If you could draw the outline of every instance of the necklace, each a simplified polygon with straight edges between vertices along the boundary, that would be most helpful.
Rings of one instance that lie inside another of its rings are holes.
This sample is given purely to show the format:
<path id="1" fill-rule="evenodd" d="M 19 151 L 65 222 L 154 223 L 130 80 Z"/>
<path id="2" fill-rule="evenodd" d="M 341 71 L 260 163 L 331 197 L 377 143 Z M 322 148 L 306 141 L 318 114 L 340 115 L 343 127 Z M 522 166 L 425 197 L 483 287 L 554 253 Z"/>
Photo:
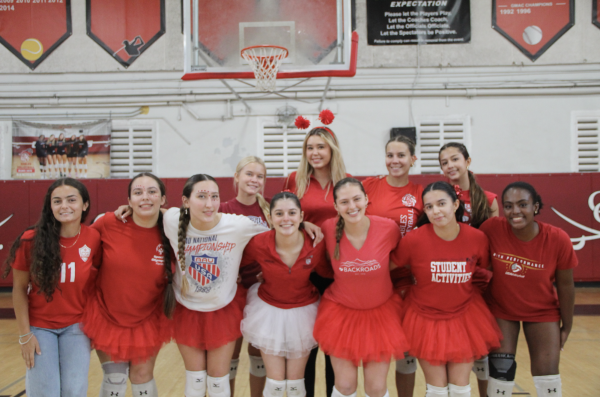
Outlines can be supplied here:
<path id="1" fill-rule="evenodd" d="M 79 230 L 79 231 L 77 235 L 77 239 L 75 241 L 72 245 L 68 247 L 63 245 L 59 243 L 59 244 L 61 247 L 66 249 L 71 248 L 77 243 L 81 230 L 81 224 Z"/>

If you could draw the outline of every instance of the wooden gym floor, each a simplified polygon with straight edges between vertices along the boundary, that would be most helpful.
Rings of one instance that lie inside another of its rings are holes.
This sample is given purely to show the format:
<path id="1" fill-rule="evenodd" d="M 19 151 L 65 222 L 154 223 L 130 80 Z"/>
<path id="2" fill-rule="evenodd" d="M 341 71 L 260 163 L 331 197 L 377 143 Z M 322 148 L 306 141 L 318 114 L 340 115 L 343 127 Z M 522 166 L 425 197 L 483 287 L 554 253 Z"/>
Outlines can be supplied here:
<path id="1" fill-rule="evenodd" d="M 600 396 L 600 288 L 576 288 L 576 315 L 573 329 L 561 358 L 560 371 L 562 375 L 563 397 Z M 12 309 L 11 293 L 0 293 L 0 397 L 16 397 L 25 396 L 25 369 L 18 342 L 18 332 Z M 155 372 L 156 382 L 161 396 L 183 396 L 185 377 L 184 366 L 175 344 L 171 343 L 162 349 L 158 357 Z M 529 356 L 522 332 L 517 355 L 518 366 L 514 396 L 537 396 L 529 370 Z M 235 392 L 235 397 L 249 397 L 248 376 L 248 357 L 244 345 L 239 366 Z M 96 356 L 92 351 L 89 379 L 88 397 L 94 397 L 98 395 L 102 372 Z M 421 396 L 425 395 L 425 384 L 422 372 L 418 370 L 414 396 Z M 391 397 L 397 397 L 394 380 L 394 365 L 392 364 L 388 377 L 388 385 Z M 317 376 L 317 397 L 326 397 L 323 376 Z M 478 395 L 475 375 L 471 373 L 472 396 Z M 321 353 L 318 360 L 318 373 L 323 374 L 324 361 Z M 358 397 L 364 397 L 362 383 L 359 378 Z M 130 387 L 126 396 L 132 396 Z"/>

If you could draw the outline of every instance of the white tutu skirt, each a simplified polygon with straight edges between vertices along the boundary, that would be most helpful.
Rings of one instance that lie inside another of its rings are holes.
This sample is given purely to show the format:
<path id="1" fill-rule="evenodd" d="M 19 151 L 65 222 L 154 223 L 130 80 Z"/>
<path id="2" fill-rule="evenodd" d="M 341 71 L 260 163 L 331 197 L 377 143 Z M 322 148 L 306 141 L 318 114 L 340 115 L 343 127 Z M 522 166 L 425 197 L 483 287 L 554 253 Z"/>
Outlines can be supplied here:
<path id="1" fill-rule="evenodd" d="M 280 356 L 290 359 L 300 358 L 309 355 L 310 351 L 318 345 L 312 335 L 318 308 L 319 301 L 302 307 L 287 309 L 282 309 L 271 305 L 262 300 L 258 295 L 258 288 L 260 284 L 256 283 L 248 290 L 247 303 L 244 312 L 244 318 L 241 323 L 241 330 L 245 339 L 254 346 L 267 354 Z"/>

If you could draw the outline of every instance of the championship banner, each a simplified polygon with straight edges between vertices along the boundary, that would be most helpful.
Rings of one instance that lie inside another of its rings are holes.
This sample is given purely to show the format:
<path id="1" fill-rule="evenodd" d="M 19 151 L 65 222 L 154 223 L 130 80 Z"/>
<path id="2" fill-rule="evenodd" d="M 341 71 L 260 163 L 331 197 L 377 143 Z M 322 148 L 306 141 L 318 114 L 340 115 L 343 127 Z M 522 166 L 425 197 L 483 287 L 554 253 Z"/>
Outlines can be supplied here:
<path id="1" fill-rule="evenodd" d="M 87 34 L 122 65 L 127 68 L 148 48 L 165 33 L 165 0 L 86 0 L 87 8 Z"/>
<path id="2" fill-rule="evenodd" d="M 108 178 L 110 174 L 110 151 L 111 121 L 105 121 L 75 124 L 47 124 L 13 121 L 12 153 L 12 170 L 11 175 L 13 179 L 56 179 L 61 177 L 86 178 Z"/>
<path id="3" fill-rule="evenodd" d="M 379 0 L 367 0 L 367 27 L 368 35 L 367 39 L 369 45 L 393 45 L 469 43 L 471 37 L 470 14 L 470 0 L 413 0 L 401 1 Z"/>
<path id="4" fill-rule="evenodd" d="M 592 23 L 598 27 L 600 28 L 600 8 L 599 6 L 600 0 L 592 0 Z"/>
<path id="5" fill-rule="evenodd" d="M 492 27 L 505 37 L 511 42 L 532 61 L 536 60 L 555 42 L 574 25 L 574 6 L 575 0 L 543 1 L 535 1 L 520 3 L 513 0 L 493 0 L 492 17 Z"/>
<path id="6" fill-rule="evenodd" d="M 0 42 L 33 71 L 53 51 L 72 34 L 70 0 L 0 0 Z"/>

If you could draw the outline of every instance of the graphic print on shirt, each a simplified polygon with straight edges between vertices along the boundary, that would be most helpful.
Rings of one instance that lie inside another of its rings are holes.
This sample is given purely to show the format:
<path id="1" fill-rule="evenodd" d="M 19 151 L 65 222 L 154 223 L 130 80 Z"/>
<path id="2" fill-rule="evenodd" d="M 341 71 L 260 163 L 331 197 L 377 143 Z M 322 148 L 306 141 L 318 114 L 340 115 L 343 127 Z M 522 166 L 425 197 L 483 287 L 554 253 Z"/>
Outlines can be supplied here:
<path id="1" fill-rule="evenodd" d="M 469 203 L 465 203 L 464 206 L 466 214 L 463 215 L 463 221 L 464 223 L 468 223 L 470 219 L 471 211 L 471 204 Z"/>
<path id="2" fill-rule="evenodd" d="M 237 244 L 226 242 L 219 242 L 217 234 L 205 237 L 198 237 L 186 238 L 186 249 L 185 247 L 187 269 L 186 276 L 191 284 L 195 286 L 195 292 L 208 293 L 214 288 L 218 289 L 227 277 L 227 271 L 229 260 L 226 254 L 230 252 L 235 248 Z"/>
<path id="3" fill-rule="evenodd" d="M 164 263 L 164 251 L 163 246 L 162 244 L 158 244 L 156 248 L 156 252 L 151 261 L 158 265 L 162 266 Z"/>
<path id="4" fill-rule="evenodd" d="M 217 280 L 221 273 L 218 264 L 218 257 L 214 257 L 204 254 L 199 256 L 191 256 L 192 260 L 188 270 L 189 274 L 203 287 Z"/>
<path id="5" fill-rule="evenodd" d="M 364 261 L 358 258 L 353 261 L 346 261 L 341 263 L 339 269 L 341 272 L 354 273 L 367 273 L 381 268 L 380 264 L 376 259 Z"/>
<path id="6" fill-rule="evenodd" d="M 403 205 L 407 207 L 414 207 L 417 203 L 417 202 L 416 198 L 410 193 L 403 196 L 402 201 Z"/>
<path id="7" fill-rule="evenodd" d="M 468 283 L 472 276 L 472 272 L 466 270 L 471 267 L 469 263 L 475 259 L 471 258 L 468 258 L 463 261 L 432 261 L 430 265 L 432 276 L 431 281 L 437 283 L 451 283 L 455 284 L 460 283 Z"/>
<path id="8" fill-rule="evenodd" d="M 79 248 L 79 254 L 82 260 L 86 263 L 89 258 L 91 253 L 91 249 L 86 245 L 82 246 L 84 247 Z"/>
<path id="9" fill-rule="evenodd" d="M 506 268 L 505 275 L 521 278 L 525 278 L 528 270 L 543 270 L 545 267 L 545 265 L 540 263 L 533 260 L 507 253 L 498 253 L 494 252 L 492 256 L 495 259 L 505 264 Z"/>
<path id="10" fill-rule="evenodd" d="M 248 218 L 256 224 L 264 226 L 268 228 L 269 227 L 267 223 L 260 217 L 251 215 L 247 215 L 247 219 Z"/>

